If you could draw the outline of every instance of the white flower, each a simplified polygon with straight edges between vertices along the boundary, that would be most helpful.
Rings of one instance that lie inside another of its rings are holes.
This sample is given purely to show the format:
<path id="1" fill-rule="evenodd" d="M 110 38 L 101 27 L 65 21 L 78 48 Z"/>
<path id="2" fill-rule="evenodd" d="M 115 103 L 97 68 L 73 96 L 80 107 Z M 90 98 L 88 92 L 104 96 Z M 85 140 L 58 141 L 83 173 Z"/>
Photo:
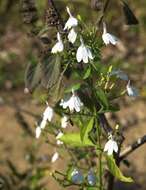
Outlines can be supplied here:
<path id="1" fill-rule="evenodd" d="M 58 42 L 54 45 L 51 52 L 54 54 L 60 52 L 62 52 L 64 48 L 64 46 L 60 35 L 58 31 L 57 36 L 57 38 Z"/>
<path id="2" fill-rule="evenodd" d="M 66 8 L 69 15 L 69 19 L 67 21 L 65 25 L 64 30 L 68 29 L 68 30 L 72 28 L 72 27 L 76 27 L 78 24 L 78 20 L 74 17 L 72 15 L 69 8 L 67 6 Z"/>
<path id="3" fill-rule="evenodd" d="M 77 169 L 74 169 L 71 174 L 71 178 L 73 183 L 78 184 L 84 183 L 83 182 L 84 178 L 82 173 L 80 173 L 82 172 Z"/>
<path id="4" fill-rule="evenodd" d="M 39 138 L 41 133 L 41 130 L 44 129 L 47 123 L 47 121 L 51 122 L 52 119 L 54 114 L 54 110 L 49 106 L 48 105 L 43 114 L 43 116 L 42 121 L 40 122 L 36 129 L 36 138 Z"/>
<path id="5" fill-rule="evenodd" d="M 103 42 L 107 45 L 111 43 L 111 44 L 116 45 L 118 41 L 118 38 L 111 34 L 107 32 L 106 25 L 107 24 L 103 23 L 103 32 L 102 36 Z"/>
<path id="6" fill-rule="evenodd" d="M 39 138 L 41 134 L 41 130 L 40 126 L 37 126 L 36 129 L 35 133 L 36 135 L 37 140 Z"/>
<path id="7" fill-rule="evenodd" d="M 69 43 L 70 41 L 72 44 L 76 41 L 77 35 L 77 34 L 74 28 L 72 28 L 69 33 L 68 36 Z"/>
<path id="8" fill-rule="evenodd" d="M 52 164 L 53 163 L 57 161 L 59 157 L 59 153 L 57 152 L 55 152 L 52 157 L 51 160 Z"/>
<path id="9" fill-rule="evenodd" d="M 50 123 L 52 119 L 54 114 L 54 110 L 49 106 L 48 105 L 43 114 L 43 120 L 46 121 L 48 120 Z"/>
<path id="10" fill-rule="evenodd" d="M 62 109 L 67 109 L 65 108 L 69 107 L 69 109 L 72 113 L 75 109 L 76 112 L 80 112 L 81 108 L 83 105 L 83 104 L 78 96 L 73 92 L 72 91 L 72 95 L 69 100 L 66 101 L 62 100 L 61 101 L 60 105 L 64 108 Z"/>
<path id="11" fill-rule="evenodd" d="M 44 129 L 47 123 L 47 122 L 48 121 L 43 119 L 40 124 L 40 128 L 43 129 Z"/>
<path id="12" fill-rule="evenodd" d="M 112 155 L 114 151 L 115 152 L 117 153 L 118 151 L 118 146 L 116 141 L 114 141 L 112 136 L 108 137 L 110 138 L 106 144 L 105 145 L 104 150 L 106 153 L 106 150 L 108 155 Z"/>
<path id="13" fill-rule="evenodd" d="M 126 81 L 128 81 L 128 78 L 127 73 L 126 75 L 123 71 L 119 70 L 113 70 L 110 74 L 110 76 L 115 75 L 116 75 L 116 77 Z"/>
<path id="14" fill-rule="evenodd" d="M 62 128 L 66 128 L 68 124 L 68 118 L 69 120 L 68 115 L 67 117 L 66 115 L 62 117 L 61 120 L 61 126 Z"/>
<path id="15" fill-rule="evenodd" d="M 137 97 L 139 94 L 137 89 L 130 85 L 130 81 L 128 81 L 127 87 L 126 85 L 128 95 L 132 97 Z"/>
<path id="16" fill-rule="evenodd" d="M 90 49 L 84 45 L 84 43 L 82 39 L 83 38 L 80 38 L 81 44 L 77 51 L 76 56 L 78 62 L 81 62 L 83 60 L 84 63 L 88 63 L 89 61 L 89 59 L 93 59 L 93 57 Z"/>
<path id="17" fill-rule="evenodd" d="M 60 131 L 56 137 L 57 141 L 57 145 L 60 145 L 64 143 L 58 139 L 61 138 L 63 135 L 64 134 Z"/>

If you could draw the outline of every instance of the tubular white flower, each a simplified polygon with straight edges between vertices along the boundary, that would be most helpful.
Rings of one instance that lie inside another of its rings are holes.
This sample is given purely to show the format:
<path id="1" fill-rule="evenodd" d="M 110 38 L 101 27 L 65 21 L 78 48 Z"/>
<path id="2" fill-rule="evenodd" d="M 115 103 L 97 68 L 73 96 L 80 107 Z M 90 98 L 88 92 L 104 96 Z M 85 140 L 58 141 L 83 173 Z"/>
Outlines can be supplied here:
<path id="1" fill-rule="evenodd" d="M 41 130 L 40 126 L 37 126 L 36 129 L 35 134 L 37 135 L 35 135 L 37 139 L 39 138 L 41 134 Z"/>
<path id="2" fill-rule="evenodd" d="M 50 123 L 52 119 L 54 114 L 54 110 L 49 106 L 48 105 L 43 114 L 43 120 L 46 121 L 48 120 Z"/>
<path id="3" fill-rule="evenodd" d="M 63 135 L 64 134 L 60 131 L 56 137 L 57 141 L 57 145 L 60 145 L 64 143 L 60 140 L 58 139 L 61 138 Z"/>
<path id="4" fill-rule="evenodd" d="M 128 95 L 131 97 L 137 97 L 139 94 L 138 90 L 134 87 L 130 85 L 130 81 L 128 81 L 128 83 L 126 87 Z"/>
<path id="5" fill-rule="evenodd" d="M 116 45 L 118 41 L 118 38 L 111 34 L 107 32 L 106 25 L 107 24 L 103 23 L 103 32 L 102 36 L 103 42 L 107 45 L 111 43 L 111 44 Z"/>
<path id="6" fill-rule="evenodd" d="M 69 121 L 68 115 L 67 117 L 66 115 L 62 117 L 61 120 L 61 126 L 62 128 L 66 128 L 68 124 L 68 119 Z"/>
<path id="7" fill-rule="evenodd" d="M 76 41 L 77 35 L 77 34 L 74 28 L 72 28 L 69 33 L 68 36 L 69 43 L 70 41 L 72 44 Z"/>
<path id="8" fill-rule="evenodd" d="M 53 163 L 57 161 L 59 157 L 59 153 L 57 152 L 55 152 L 52 157 L 51 160 L 52 164 Z"/>
<path id="9" fill-rule="evenodd" d="M 67 21 L 65 25 L 64 30 L 68 29 L 68 30 L 72 28 L 72 27 L 76 27 L 78 24 L 78 20 L 74 17 L 72 15 L 69 8 L 67 6 L 66 8 L 69 15 L 69 19 Z"/>
<path id="10" fill-rule="evenodd" d="M 64 46 L 60 35 L 58 31 L 57 36 L 57 38 L 58 42 L 54 45 L 51 52 L 54 54 L 60 52 L 62 52 L 64 48 Z"/>
<path id="11" fill-rule="evenodd" d="M 83 60 L 84 63 L 88 63 L 90 58 L 92 61 L 93 58 L 91 50 L 87 47 L 85 46 L 83 41 L 82 38 L 80 38 L 81 44 L 77 51 L 76 56 L 78 62 L 81 62 Z"/>
<path id="12" fill-rule="evenodd" d="M 104 151 L 107 152 L 107 153 L 109 156 L 113 154 L 113 152 L 116 152 L 117 154 L 118 150 L 118 145 L 116 141 L 114 141 L 112 136 L 108 137 L 110 138 L 106 144 L 105 143 Z"/>
<path id="13" fill-rule="evenodd" d="M 78 96 L 73 92 L 72 91 L 72 95 L 69 100 L 66 101 L 62 100 L 61 101 L 60 106 L 62 106 L 64 110 L 65 108 L 66 110 L 67 106 L 72 113 L 75 109 L 76 112 L 80 112 L 81 108 L 83 105 L 83 104 Z"/>
<path id="14" fill-rule="evenodd" d="M 73 183 L 78 184 L 84 183 L 83 182 L 84 178 L 82 173 L 80 173 L 82 172 L 77 169 L 74 169 L 71 174 L 71 179 Z"/>

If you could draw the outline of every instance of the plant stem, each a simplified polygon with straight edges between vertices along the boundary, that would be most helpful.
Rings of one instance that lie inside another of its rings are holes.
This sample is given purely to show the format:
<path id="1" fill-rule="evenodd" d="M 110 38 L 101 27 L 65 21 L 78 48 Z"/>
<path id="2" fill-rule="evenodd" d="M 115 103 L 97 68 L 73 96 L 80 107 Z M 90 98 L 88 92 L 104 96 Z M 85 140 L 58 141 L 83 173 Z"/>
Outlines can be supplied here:
<path id="1" fill-rule="evenodd" d="M 99 190 L 103 190 L 102 174 L 102 151 L 100 151 L 98 155 L 99 170 Z M 97 119 L 96 118 L 96 122 L 98 133 L 98 143 L 99 149 L 103 148 L 101 146 L 101 131 L 99 127 Z"/>

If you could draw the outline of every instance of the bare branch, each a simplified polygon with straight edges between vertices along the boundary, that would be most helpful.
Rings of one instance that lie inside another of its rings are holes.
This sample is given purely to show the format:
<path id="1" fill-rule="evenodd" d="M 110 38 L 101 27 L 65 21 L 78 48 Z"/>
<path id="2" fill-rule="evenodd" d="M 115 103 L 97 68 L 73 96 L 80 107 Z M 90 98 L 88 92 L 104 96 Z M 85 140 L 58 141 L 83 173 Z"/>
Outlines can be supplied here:
<path id="1" fill-rule="evenodd" d="M 129 146 L 122 152 L 121 151 L 120 157 L 120 161 L 121 161 L 130 154 L 140 147 L 145 143 L 146 143 L 146 135 L 142 136 L 144 137 L 138 138 L 138 140 L 136 140 L 133 144 Z"/>

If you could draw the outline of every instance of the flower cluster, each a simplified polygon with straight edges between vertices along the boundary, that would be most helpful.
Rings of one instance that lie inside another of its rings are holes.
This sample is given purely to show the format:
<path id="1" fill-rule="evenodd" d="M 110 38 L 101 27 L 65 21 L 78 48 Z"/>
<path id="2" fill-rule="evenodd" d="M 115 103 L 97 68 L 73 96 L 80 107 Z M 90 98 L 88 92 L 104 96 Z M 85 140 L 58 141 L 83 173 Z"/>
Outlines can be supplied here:
<path id="1" fill-rule="evenodd" d="M 47 122 L 51 122 L 52 119 L 54 114 L 54 110 L 48 105 L 43 114 L 42 120 L 38 126 L 37 125 L 36 132 L 36 138 L 39 138 L 42 131 L 45 127 L 47 123 Z"/>
<path id="2" fill-rule="evenodd" d="M 78 20 L 74 17 L 72 15 L 69 8 L 67 6 L 67 13 L 69 14 L 69 18 L 66 23 L 64 29 L 65 30 L 69 30 L 68 37 L 69 42 L 74 43 L 75 43 L 76 39 L 77 39 L 77 35 L 76 28 L 78 25 Z M 90 49 L 90 48 L 85 45 L 83 41 L 83 39 L 84 38 L 80 37 L 81 44 L 80 46 L 77 50 L 76 57 L 78 62 L 84 61 L 82 62 L 87 63 L 88 63 L 91 58 L 92 61 L 93 57 L 92 53 Z M 58 41 L 53 47 L 51 52 L 54 53 L 58 53 L 63 51 L 64 47 L 61 37 L 59 33 L 57 33 L 57 37 Z"/>

